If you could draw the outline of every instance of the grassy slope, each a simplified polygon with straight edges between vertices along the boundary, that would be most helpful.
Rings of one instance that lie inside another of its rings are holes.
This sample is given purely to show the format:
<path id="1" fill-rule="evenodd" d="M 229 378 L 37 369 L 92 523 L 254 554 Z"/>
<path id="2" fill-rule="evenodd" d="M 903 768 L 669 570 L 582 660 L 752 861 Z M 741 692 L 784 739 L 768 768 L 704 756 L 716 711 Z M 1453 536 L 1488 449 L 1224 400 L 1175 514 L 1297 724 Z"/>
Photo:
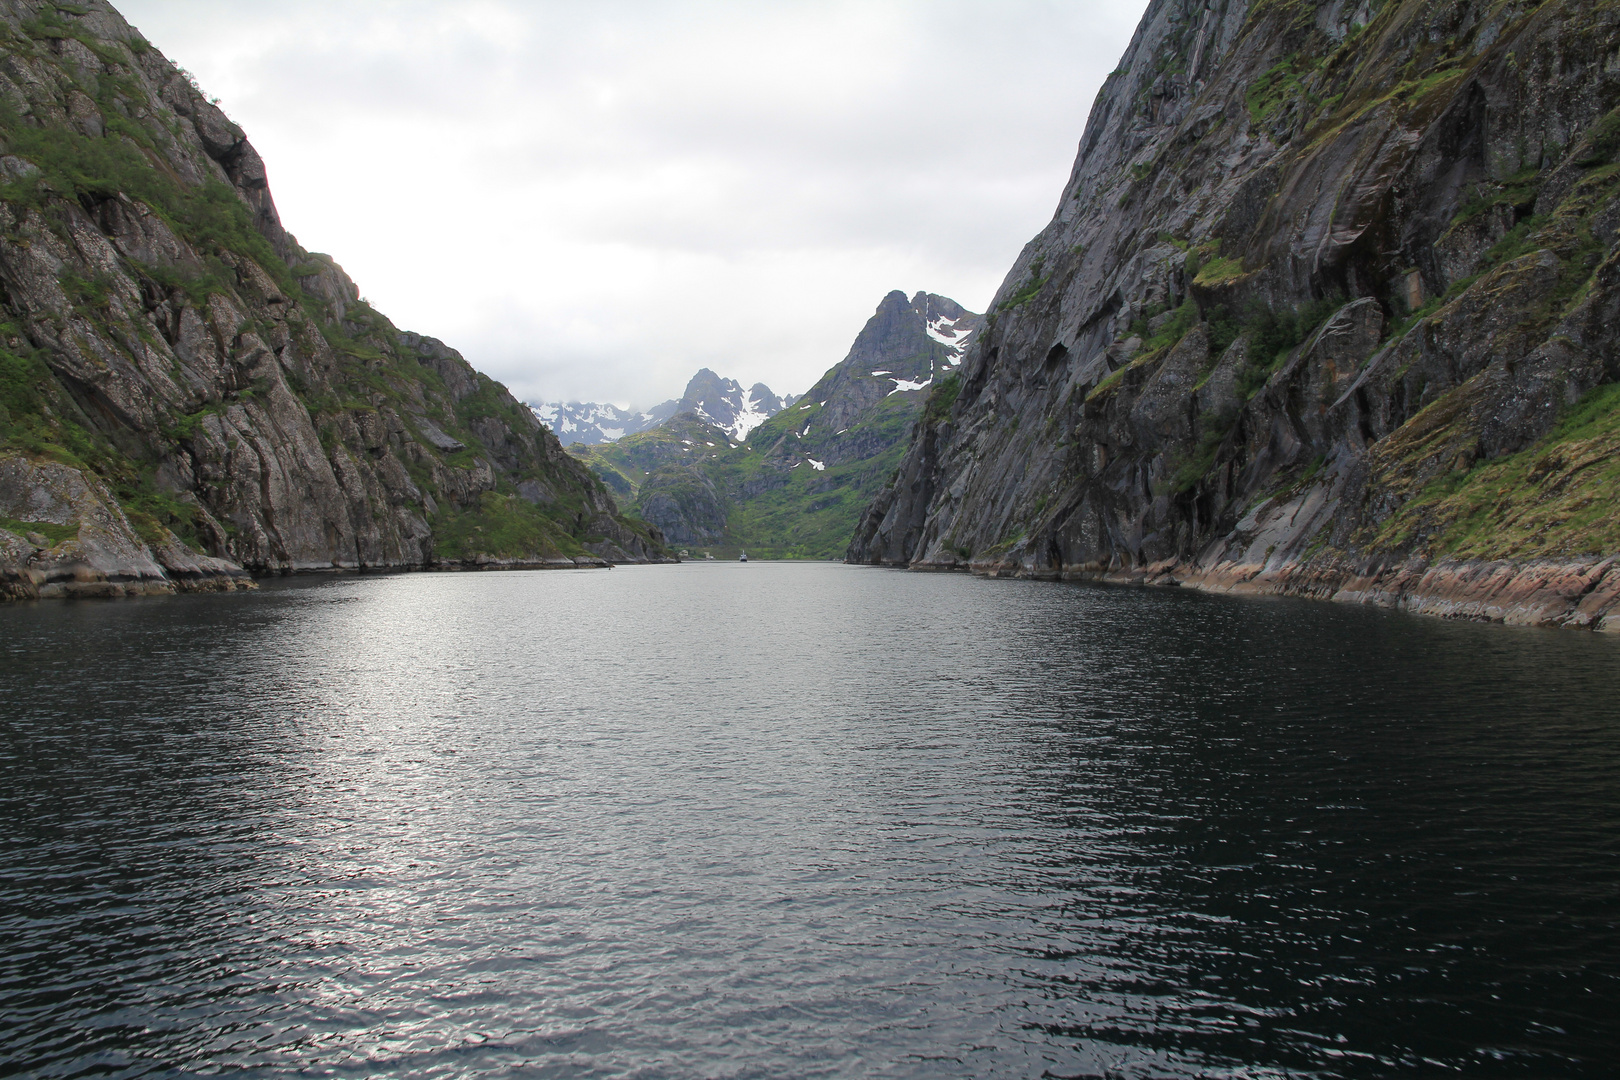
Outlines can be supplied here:
<path id="1" fill-rule="evenodd" d="M 916 403 L 894 400 L 876 408 L 860 427 L 879 430 L 894 443 L 874 457 L 815 470 L 808 460 L 818 457 L 818 438 L 798 435 L 820 412 L 819 406 L 794 407 L 751 432 L 748 441 L 721 461 L 718 472 L 730 490 L 773 485 L 749 498 L 734 501 L 727 529 L 735 544 L 763 557 L 822 559 L 843 555 L 862 511 L 894 473 L 907 446 L 905 436 L 916 413 Z"/>
<path id="2" fill-rule="evenodd" d="M 680 414 L 649 430 L 629 435 L 610 443 L 590 445 L 572 444 L 567 448 L 571 455 L 588 465 L 622 503 L 630 503 L 653 474 L 669 467 L 711 462 L 729 451 L 732 445 L 724 430 L 698 420 L 690 414 Z"/>
<path id="3" fill-rule="evenodd" d="M 1379 542 L 1396 546 L 1414 545 L 1427 557 L 1484 558 L 1569 557 L 1620 553 L 1620 383 L 1597 387 L 1566 412 L 1555 429 L 1536 444 L 1517 453 L 1454 470 L 1427 483 L 1379 530 Z M 1416 313 L 1397 332 L 1415 330 L 1473 289 L 1499 289 L 1511 285 L 1525 256 L 1552 254 L 1560 265 L 1556 286 L 1538 305 L 1526 312 L 1519 328 L 1546 334 L 1585 297 L 1606 246 L 1595 235 L 1596 220 L 1620 193 L 1620 166 L 1611 160 L 1620 146 L 1620 109 L 1599 122 L 1578 147 L 1587 171 L 1550 213 L 1525 219 L 1488 253 L 1485 271 L 1455 283 L 1446 295 Z M 1396 436 L 1407 448 L 1403 464 L 1420 461 L 1444 446 L 1470 444 L 1473 431 L 1452 416 L 1464 408 L 1470 388 L 1465 384 L 1432 403 Z M 1496 201 L 1531 202 L 1544 177 L 1526 174 L 1485 189 L 1455 217 L 1454 228 Z"/>
<path id="4" fill-rule="evenodd" d="M 1421 520 L 1429 527 L 1429 555 L 1462 558 L 1555 558 L 1620 553 L 1620 384 L 1609 384 L 1587 394 L 1541 442 L 1518 453 L 1485 462 L 1434 481 L 1400 516 L 1403 523 Z"/>

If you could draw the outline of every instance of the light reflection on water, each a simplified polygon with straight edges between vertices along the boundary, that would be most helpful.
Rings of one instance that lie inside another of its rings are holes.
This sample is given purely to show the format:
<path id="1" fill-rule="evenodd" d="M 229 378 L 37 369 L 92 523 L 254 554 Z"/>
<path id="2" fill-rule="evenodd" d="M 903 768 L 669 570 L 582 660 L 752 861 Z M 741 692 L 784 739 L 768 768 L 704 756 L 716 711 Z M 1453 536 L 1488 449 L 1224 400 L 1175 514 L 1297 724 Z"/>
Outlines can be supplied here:
<path id="1" fill-rule="evenodd" d="M 1334 606 L 755 562 L 581 572 L 373 577 L 273 585 L 254 595 L 0 608 L 0 1072 L 53 1076 L 187 1072 L 559 1076 L 1373 1076 L 1452 1069 L 1480 1075 L 1604 1075 L 1620 1046 L 1610 1019 L 1620 1005 L 1619 642 L 1578 635 L 1452 624 Z"/>

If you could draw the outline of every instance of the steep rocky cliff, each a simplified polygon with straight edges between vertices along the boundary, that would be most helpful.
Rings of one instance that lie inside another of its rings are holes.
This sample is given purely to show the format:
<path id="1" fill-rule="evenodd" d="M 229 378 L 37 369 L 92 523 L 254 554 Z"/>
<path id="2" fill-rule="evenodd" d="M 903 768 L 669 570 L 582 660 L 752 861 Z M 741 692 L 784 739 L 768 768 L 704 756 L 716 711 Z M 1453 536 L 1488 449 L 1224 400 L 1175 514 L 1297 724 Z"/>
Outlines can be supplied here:
<path id="1" fill-rule="evenodd" d="M 578 451 L 621 496 L 634 496 L 636 511 L 665 532 L 672 544 L 732 553 L 741 548 L 766 557 L 829 558 L 840 554 L 861 511 L 892 475 L 904 450 L 906 436 L 936 380 L 948 378 L 957 368 L 982 318 L 946 297 L 920 292 L 910 298 L 896 290 L 887 295 L 857 336 L 845 358 L 828 370 L 809 392 L 749 431 L 746 441 L 733 445 L 737 424 L 725 425 L 725 411 L 703 406 L 690 386 L 682 404 L 695 403 L 658 427 L 607 446 Z"/>
<path id="2" fill-rule="evenodd" d="M 868 508 L 847 554 L 850 561 L 1053 577 L 1103 577 L 1380 602 L 1451 615 L 1616 628 L 1620 578 L 1620 247 L 1620 7 L 1592 0 L 1535 2 L 1153 0 L 1124 58 L 1099 95 L 1054 219 L 1020 254 L 955 385 L 939 390 L 893 485 Z"/>
<path id="3" fill-rule="evenodd" d="M 528 410 L 438 340 L 400 331 L 369 306 L 332 259 L 305 251 L 280 225 L 261 160 L 239 129 L 107 4 L 0 0 L 0 464 L 0 594 L 15 597 L 233 587 L 253 572 L 322 568 L 596 564 L 663 557 L 657 531 L 620 516 L 602 484 L 570 458 Z"/>

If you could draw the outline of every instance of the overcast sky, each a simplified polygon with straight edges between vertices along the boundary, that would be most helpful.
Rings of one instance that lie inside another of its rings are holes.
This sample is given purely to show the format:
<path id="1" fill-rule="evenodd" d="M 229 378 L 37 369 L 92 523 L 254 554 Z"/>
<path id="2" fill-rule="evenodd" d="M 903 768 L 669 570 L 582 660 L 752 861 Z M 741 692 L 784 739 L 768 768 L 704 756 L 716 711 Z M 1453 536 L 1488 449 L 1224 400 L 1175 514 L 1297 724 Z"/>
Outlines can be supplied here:
<path id="1" fill-rule="evenodd" d="M 929 290 L 982 311 L 1022 245 L 1050 219 L 1096 92 L 1125 49 L 1146 0 L 925 0 L 662 2 L 650 0 L 113 0 L 133 25 L 199 82 L 245 130 L 266 161 L 282 220 L 307 248 L 333 255 L 374 305 L 401 327 L 440 337 L 526 400 L 598 400 L 645 406 L 676 395 L 699 366 L 782 392 L 801 392 L 841 357 L 885 292 Z"/>

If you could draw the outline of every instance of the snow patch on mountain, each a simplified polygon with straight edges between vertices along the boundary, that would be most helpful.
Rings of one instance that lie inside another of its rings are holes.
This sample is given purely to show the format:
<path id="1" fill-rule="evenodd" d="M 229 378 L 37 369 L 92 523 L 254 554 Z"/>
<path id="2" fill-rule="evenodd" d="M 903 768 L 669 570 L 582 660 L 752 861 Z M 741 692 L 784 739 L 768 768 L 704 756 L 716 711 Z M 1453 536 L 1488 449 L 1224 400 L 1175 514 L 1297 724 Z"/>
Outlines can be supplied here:
<path id="1" fill-rule="evenodd" d="M 578 443 L 595 444 L 610 442 L 653 425 L 670 414 L 656 415 L 656 411 L 632 411 L 609 403 L 553 402 L 540 401 L 529 404 L 534 416 L 552 430 L 562 445 Z"/>
<path id="2" fill-rule="evenodd" d="M 960 364 L 966 351 L 969 340 L 978 326 L 978 316 L 967 314 L 954 319 L 942 315 L 926 323 L 926 332 L 931 339 L 945 346 L 948 351 L 942 363 L 942 367 L 953 368 Z"/>
<path id="3" fill-rule="evenodd" d="M 726 431 L 734 441 L 742 441 L 749 432 L 763 423 L 780 410 L 779 402 L 775 401 L 767 388 L 760 385 L 752 389 L 740 408 L 732 412 L 730 423 L 716 423 Z"/>
<path id="4" fill-rule="evenodd" d="M 959 324 L 968 322 L 968 318 L 952 319 L 942 316 L 927 324 L 927 332 L 930 337 L 951 349 L 959 355 L 965 350 L 967 338 L 973 333 L 973 327 L 959 328 Z"/>
<path id="5" fill-rule="evenodd" d="M 562 444 L 597 444 L 609 442 L 655 427 L 679 413 L 689 412 L 725 431 L 733 442 L 741 442 L 750 432 L 797 400 L 796 396 L 779 397 L 761 382 L 746 390 L 736 380 L 724 379 L 705 367 L 690 380 L 682 399 L 666 401 L 646 411 L 633 411 L 610 404 L 570 402 L 536 402 L 529 405 L 535 416 L 552 429 Z"/>
<path id="6" fill-rule="evenodd" d="M 724 430 L 733 441 L 742 441 L 750 432 L 785 408 L 792 398 L 782 399 L 761 382 L 746 390 L 736 381 L 720 377 L 708 368 L 700 370 L 689 383 L 681 400 L 677 403 L 676 412 L 692 412 L 704 421 Z"/>

